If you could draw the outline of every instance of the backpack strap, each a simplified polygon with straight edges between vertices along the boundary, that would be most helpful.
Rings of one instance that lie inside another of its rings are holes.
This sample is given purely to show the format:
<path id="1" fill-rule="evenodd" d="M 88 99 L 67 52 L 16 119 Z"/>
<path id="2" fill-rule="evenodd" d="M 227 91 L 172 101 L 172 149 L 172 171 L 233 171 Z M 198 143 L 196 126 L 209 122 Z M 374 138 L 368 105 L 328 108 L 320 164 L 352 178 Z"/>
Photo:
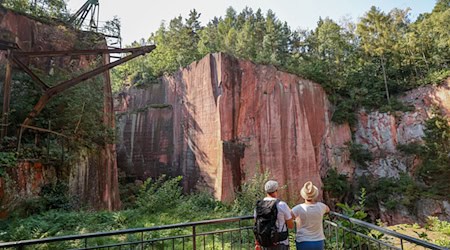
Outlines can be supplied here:
<path id="1" fill-rule="evenodd" d="M 285 229 L 286 229 L 287 232 L 289 232 L 289 229 L 287 227 L 286 221 L 283 226 L 282 230 Z M 281 200 L 280 199 L 276 199 L 275 206 L 277 206 L 280 202 Z M 280 232 L 284 232 L 286 231 L 282 231 Z M 277 209 L 278 211 L 278 206 Z"/>

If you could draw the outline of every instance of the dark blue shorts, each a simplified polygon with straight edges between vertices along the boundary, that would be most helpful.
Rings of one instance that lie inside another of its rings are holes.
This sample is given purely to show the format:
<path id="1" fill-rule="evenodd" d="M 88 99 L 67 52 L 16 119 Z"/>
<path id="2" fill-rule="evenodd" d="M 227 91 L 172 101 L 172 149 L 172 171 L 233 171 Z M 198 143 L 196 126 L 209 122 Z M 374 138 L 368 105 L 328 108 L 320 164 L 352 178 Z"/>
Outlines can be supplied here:
<path id="1" fill-rule="evenodd" d="M 323 250 L 324 248 L 324 240 L 319 240 L 321 241 L 309 241 L 297 242 L 296 240 L 296 249 L 299 250 Z"/>

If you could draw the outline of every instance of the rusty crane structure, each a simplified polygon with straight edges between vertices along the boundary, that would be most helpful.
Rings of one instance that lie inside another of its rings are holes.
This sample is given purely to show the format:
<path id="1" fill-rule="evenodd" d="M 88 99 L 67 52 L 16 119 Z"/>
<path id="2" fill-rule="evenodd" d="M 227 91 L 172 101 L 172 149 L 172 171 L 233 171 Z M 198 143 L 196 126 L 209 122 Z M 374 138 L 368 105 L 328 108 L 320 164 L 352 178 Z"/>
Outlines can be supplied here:
<path id="1" fill-rule="evenodd" d="M 107 49 L 72 50 L 58 51 L 24 51 L 14 42 L 2 40 L 0 36 L 0 51 L 6 51 L 6 67 L 5 79 L 3 85 L 3 104 L 0 130 L 0 141 L 7 135 L 8 125 L 8 115 L 10 111 L 10 103 L 13 66 L 25 72 L 41 90 L 42 94 L 40 98 L 21 125 L 22 128 L 29 128 L 32 121 L 43 109 L 46 105 L 53 97 L 78 84 L 137 57 L 151 52 L 156 46 L 152 45 L 132 48 L 121 48 L 121 42 L 116 42 L 112 45 L 120 44 L 119 48 L 109 44 Z M 111 62 L 110 61 L 89 71 L 71 79 L 61 82 L 51 87 L 41 79 L 34 72 L 24 61 L 29 61 L 29 59 L 39 57 L 61 57 L 84 56 L 89 56 L 91 55 L 100 55 L 118 59 Z M 78 29 L 83 29 L 83 24 L 88 20 L 90 30 L 99 33 L 99 0 L 87 0 L 78 11 L 71 16 L 69 23 L 74 27 Z M 120 39 L 120 34 L 104 34 L 100 33 L 108 43 L 108 39 Z"/>
<path id="2" fill-rule="evenodd" d="M 50 51 L 23 51 L 14 43 L 4 41 L 0 41 L 0 50 L 7 50 L 7 56 L 6 71 L 3 89 L 3 95 L 2 126 L 0 139 L 4 137 L 7 133 L 8 116 L 10 103 L 13 64 L 29 75 L 35 84 L 37 84 L 42 91 L 42 95 L 39 100 L 23 122 L 21 127 L 26 127 L 30 125 L 32 121 L 44 108 L 51 98 L 80 83 L 137 57 L 151 52 L 156 46 L 154 45 L 132 48 L 99 49 L 85 50 Z M 119 53 L 131 53 L 120 59 L 97 67 L 89 71 L 71 79 L 59 83 L 51 87 L 38 77 L 22 60 L 22 58 L 43 57 L 56 57 L 69 56 L 92 55 L 109 55 Z"/>

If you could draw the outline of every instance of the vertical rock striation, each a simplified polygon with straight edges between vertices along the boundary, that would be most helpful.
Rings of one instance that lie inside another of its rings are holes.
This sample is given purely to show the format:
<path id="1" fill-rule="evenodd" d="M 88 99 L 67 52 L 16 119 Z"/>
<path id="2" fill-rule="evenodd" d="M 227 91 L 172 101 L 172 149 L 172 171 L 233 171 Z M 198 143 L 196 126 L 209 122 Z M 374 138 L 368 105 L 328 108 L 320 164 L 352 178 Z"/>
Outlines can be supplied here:
<path id="1" fill-rule="evenodd" d="M 163 77 L 160 84 L 138 89 L 134 88 L 120 94 L 120 102 L 115 106 L 119 116 L 119 132 L 121 139 L 118 145 L 118 166 L 127 173 L 138 178 L 156 177 L 163 173 L 184 176 L 183 184 L 186 191 L 194 188 L 210 190 L 219 199 L 229 201 L 233 199 L 235 189 L 244 181 L 252 177 L 255 173 L 270 172 L 271 176 L 283 185 L 287 184 L 286 198 L 292 201 L 299 201 L 299 191 L 304 182 L 311 180 L 317 185 L 321 185 L 321 174 L 331 167 L 352 174 L 352 164 L 349 159 L 345 143 L 351 140 L 350 128 L 346 125 L 336 126 L 330 122 L 330 107 L 324 91 L 320 85 L 291 74 L 279 71 L 273 66 L 257 65 L 251 62 L 238 60 L 225 54 L 210 55 L 169 77 Z"/>

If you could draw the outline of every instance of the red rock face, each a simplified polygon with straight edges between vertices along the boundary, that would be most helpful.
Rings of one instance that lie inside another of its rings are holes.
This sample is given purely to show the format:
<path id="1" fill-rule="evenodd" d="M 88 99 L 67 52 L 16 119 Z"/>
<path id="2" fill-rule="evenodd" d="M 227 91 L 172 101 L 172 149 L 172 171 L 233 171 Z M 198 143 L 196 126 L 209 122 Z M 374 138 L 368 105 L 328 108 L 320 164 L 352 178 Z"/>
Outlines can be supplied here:
<path id="1" fill-rule="evenodd" d="M 291 74 L 279 71 L 275 67 L 256 65 L 248 61 L 241 61 L 224 54 L 213 54 L 208 56 L 173 75 L 162 79 L 162 84 L 142 89 L 132 89 L 127 93 L 122 93 L 116 109 L 119 113 L 119 124 L 121 140 L 118 146 L 118 160 L 120 168 L 138 178 L 155 177 L 162 173 L 184 175 L 183 185 L 187 191 L 193 188 L 211 190 L 220 200 L 229 201 L 233 199 L 235 189 L 255 174 L 269 171 L 272 178 L 287 186 L 282 197 L 294 202 L 299 201 L 299 190 L 306 181 L 310 180 L 321 187 L 321 173 L 332 167 L 352 175 L 352 165 L 348 158 L 348 150 L 342 149 L 351 138 L 349 126 L 334 126 L 330 121 L 329 105 L 324 92 L 320 85 Z"/>
<path id="2" fill-rule="evenodd" d="M 77 164 L 89 167 L 83 171 L 79 171 L 75 165 L 72 169 L 72 173 L 70 186 L 73 193 L 82 198 L 83 203 L 99 209 L 117 209 L 121 206 L 118 191 L 117 167 L 115 149 L 115 145 L 107 145 L 97 151 L 99 152 L 91 153 L 88 158 L 84 158 L 87 162 Z M 6 34 L 9 41 L 17 43 L 20 48 L 24 51 L 47 51 L 76 49 L 77 43 L 80 44 L 83 39 L 89 37 L 84 32 L 77 32 L 72 29 L 62 25 L 52 24 L 53 25 L 43 23 L 2 8 L 0 6 L 0 34 Z M 49 71 L 55 65 L 69 70 L 84 68 L 88 66 L 91 60 L 90 56 L 81 56 L 76 58 L 64 57 L 55 57 L 51 60 L 45 57 L 32 59 L 27 61 L 22 58 L 22 62 L 34 65 L 42 70 Z M 104 118 L 102 122 L 106 125 L 111 127 L 115 126 L 114 121 L 109 72 L 104 73 Z M 5 64 L 6 60 L 5 55 L 5 51 L 0 51 L 0 64 Z M 92 46 L 100 48 L 106 48 L 106 42 Z M 105 57 L 105 64 L 110 60 Z M 84 180 L 80 183 L 77 183 L 78 180 Z"/>
<path id="3" fill-rule="evenodd" d="M 28 197 L 33 197 L 38 195 L 43 185 L 50 183 L 55 180 L 56 176 L 54 168 L 45 168 L 41 163 L 37 162 L 22 161 L 8 171 L 9 175 L 8 181 L 1 177 L 0 178 L 0 218 L 4 218 L 8 215 L 8 211 L 10 203 L 20 197 L 24 199 Z"/>

